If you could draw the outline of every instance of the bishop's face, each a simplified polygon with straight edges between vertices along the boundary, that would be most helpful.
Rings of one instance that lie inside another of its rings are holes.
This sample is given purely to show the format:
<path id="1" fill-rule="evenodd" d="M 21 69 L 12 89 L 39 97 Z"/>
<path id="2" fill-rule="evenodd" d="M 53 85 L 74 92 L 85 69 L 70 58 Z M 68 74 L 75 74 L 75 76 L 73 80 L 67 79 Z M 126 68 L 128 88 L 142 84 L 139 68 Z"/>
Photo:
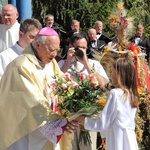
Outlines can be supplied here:
<path id="1" fill-rule="evenodd" d="M 46 39 L 45 43 L 43 43 L 39 41 L 36 43 L 36 50 L 38 58 L 45 64 L 46 64 L 52 61 L 52 59 L 54 59 L 55 58 L 60 47 L 60 41 L 59 36 L 47 36 Z"/>

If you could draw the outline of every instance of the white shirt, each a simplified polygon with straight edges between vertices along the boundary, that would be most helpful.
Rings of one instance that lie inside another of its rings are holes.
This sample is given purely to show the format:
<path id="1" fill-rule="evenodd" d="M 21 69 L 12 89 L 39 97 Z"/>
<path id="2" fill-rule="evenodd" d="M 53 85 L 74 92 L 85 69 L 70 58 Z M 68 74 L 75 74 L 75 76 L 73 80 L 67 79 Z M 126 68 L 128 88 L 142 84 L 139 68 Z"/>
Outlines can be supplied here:
<path id="1" fill-rule="evenodd" d="M 96 35 L 97 41 L 99 39 L 102 34 L 102 31 L 101 33 Z"/>
<path id="2" fill-rule="evenodd" d="M 10 48 L 9 48 L 5 50 L 0 53 L 0 78 L 1 78 L 8 64 L 20 55 L 21 55 L 21 54 L 24 49 L 25 48 L 20 47 L 17 43 L 15 45 Z"/>
<path id="3" fill-rule="evenodd" d="M 84 125 L 85 128 L 89 130 L 93 130 L 101 133 L 101 137 L 104 138 L 105 136 L 106 140 L 106 150 L 138 150 L 137 142 L 135 132 L 135 123 L 134 121 L 136 112 L 136 108 L 132 108 L 130 104 L 130 96 L 125 97 L 124 95 L 123 97 L 123 90 L 119 88 L 117 88 L 111 90 L 107 98 L 107 101 L 105 106 L 100 115 L 100 119 L 94 119 L 87 117 L 86 117 Z"/>
<path id="4" fill-rule="evenodd" d="M 138 45 L 141 39 L 139 38 L 141 37 L 136 37 L 135 40 L 135 44 Z"/>
<path id="5" fill-rule="evenodd" d="M 96 142 L 97 136 L 96 132 L 91 131 L 89 132 L 91 137 L 92 144 L 90 145 L 82 145 L 81 143 L 77 144 L 78 142 L 77 137 L 78 137 L 80 133 L 78 129 L 77 131 L 74 135 L 74 141 L 73 139 L 72 144 L 73 148 L 71 149 L 75 150 L 77 147 L 77 149 L 88 150 L 95 150 L 96 148 Z M 90 59 L 88 59 L 89 62 L 92 67 L 94 67 L 94 70 L 100 75 L 104 78 L 105 82 L 106 85 L 109 81 L 108 77 L 105 71 L 102 66 L 98 61 Z M 89 74 L 87 70 L 83 64 L 78 61 L 77 61 L 74 59 L 69 68 L 67 71 L 67 72 L 72 73 L 72 69 L 76 71 L 78 73 L 82 72 L 86 74 L 86 75 L 90 75 Z M 60 67 L 60 68 L 64 65 L 65 61 L 66 60 L 60 60 L 58 63 L 58 64 Z"/>
<path id="6" fill-rule="evenodd" d="M 94 67 L 95 71 L 104 78 L 105 82 L 106 85 L 109 81 L 109 79 L 105 71 L 102 66 L 98 61 L 90 59 L 88 59 L 88 60 L 92 67 Z M 88 72 L 84 65 L 78 61 L 73 61 L 75 62 L 71 63 L 70 67 L 67 72 L 70 72 L 71 74 L 72 70 L 70 69 L 73 69 L 77 71 L 79 73 L 80 72 L 84 72 L 87 76 L 88 74 Z M 65 62 L 65 60 L 60 60 L 58 63 L 59 67 L 61 68 Z"/>
<path id="7" fill-rule="evenodd" d="M 17 20 L 13 26 L 10 26 L 12 27 L 2 24 L 0 24 L 0 52 L 8 48 L 13 46 L 19 39 L 19 31 L 20 25 Z"/>
<path id="8" fill-rule="evenodd" d="M 97 40 L 95 40 L 95 41 L 91 43 L 91 45 L 93 48 L 97 48 Z"/>

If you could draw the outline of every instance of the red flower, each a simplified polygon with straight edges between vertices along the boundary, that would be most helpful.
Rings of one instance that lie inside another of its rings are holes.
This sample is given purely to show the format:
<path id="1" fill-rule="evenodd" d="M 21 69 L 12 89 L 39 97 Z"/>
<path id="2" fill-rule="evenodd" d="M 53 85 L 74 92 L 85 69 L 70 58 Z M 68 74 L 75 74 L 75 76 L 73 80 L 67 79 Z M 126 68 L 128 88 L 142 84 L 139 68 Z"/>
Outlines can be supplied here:
<path id="1" fill-rule="evenodd" d="M 88 77 L 89 81 L 92 81 L 94 78 L 94 74 L 90 74 Z"/>
<path id="2" fill-rule="evenodd" d="M 85 80 L 86 78 L 86 74 L 82 72 L 79 74 L 79 78 L 82 80 Z"/>
<path id="3" fill-rule="evenodd" d="M 74 81 L 72 81 L 71 85 L 74 89 L 79 87 L 78 83 Z"/>
<path id="4" fill-rule="evenodd" d="M 88 78 L 90 82 L 92 87 L 95 87 L 99 85 L 99 84 L 95 76 L 93 75 L 95 74 L 90 74 L 88 77 Z"/>

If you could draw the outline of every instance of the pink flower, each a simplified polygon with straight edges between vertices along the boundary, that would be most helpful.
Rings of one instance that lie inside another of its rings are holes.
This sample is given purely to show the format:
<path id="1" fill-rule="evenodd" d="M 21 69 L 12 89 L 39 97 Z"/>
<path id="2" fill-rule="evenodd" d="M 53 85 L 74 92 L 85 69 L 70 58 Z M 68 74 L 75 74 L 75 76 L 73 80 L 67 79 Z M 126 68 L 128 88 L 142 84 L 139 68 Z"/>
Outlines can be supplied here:
<path id="1" fill-rule="evenodd" d="M 51 88 L 53 88 L 57 87 L 57 82 L 56 81 L 52 81 L 50 85 Z"/>
<path id="2" fill-rule="evenodd" d="M 68 81 L 72 79 L 72 74 L 68 73 L 65 73 L 64 76 L 65 80 Z"/>
<path id="3" fill-rule="evenodd" d="M 71 85 L 74 89 L 77 88 L 79 87 L 77 86 L 79 86 L 77 82 L 73 81 L 72 81 Z"/>
<path id="4" fill-rule="evenodd" d="M 99 85 L 99 84 L 95 76 L 93 75 L 95 74 L 91 74 L 91 76 L 90 74 L 88 78 L 90 82 L 92 87 L 95 87 Z"/>
<path id="5" fill-rule="evenodd" d="M 86 74 L 82 72 L 79 74 L 79 78 L 82 80 L 86 79 Z"/>
<path id="6" fill-rule="evenodd" d="M 64 84 L 63 82 L 62 86 L 63 90 L 67 90 L 68 89 L 67 84 Z"/>

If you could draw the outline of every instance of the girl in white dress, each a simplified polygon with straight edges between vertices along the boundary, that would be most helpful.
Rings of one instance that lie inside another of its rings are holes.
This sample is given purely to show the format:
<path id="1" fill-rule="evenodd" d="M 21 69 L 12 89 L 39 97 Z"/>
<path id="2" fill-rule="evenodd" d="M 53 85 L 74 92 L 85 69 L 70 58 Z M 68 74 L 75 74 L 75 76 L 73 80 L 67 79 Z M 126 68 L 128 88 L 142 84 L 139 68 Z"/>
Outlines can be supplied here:
<path id="1" fill-rule="evenodd" d="M 95 119 L 83 116 L 83 115 L 77 118 L 76 120 L 80 122 L 84 120 L 84 127 L 89 130 L 93 130 L 99 132 L 100 132 L 102 138 L 106 138 L 106 150 L 138 150 L 138 147 L 135 132 L 135 118 L 136 110 L 138 106 L 139 102 L 138 91 L 137 93 L 136 76 L 135 72 L 134 63 L 128 58 L 118 58 L 113 64 L 111 70 L 111 77 L 112 83 L 115 88 L 111 90 L 107 98 L 106 104 L 100 115 L 100 119 Z"/>

